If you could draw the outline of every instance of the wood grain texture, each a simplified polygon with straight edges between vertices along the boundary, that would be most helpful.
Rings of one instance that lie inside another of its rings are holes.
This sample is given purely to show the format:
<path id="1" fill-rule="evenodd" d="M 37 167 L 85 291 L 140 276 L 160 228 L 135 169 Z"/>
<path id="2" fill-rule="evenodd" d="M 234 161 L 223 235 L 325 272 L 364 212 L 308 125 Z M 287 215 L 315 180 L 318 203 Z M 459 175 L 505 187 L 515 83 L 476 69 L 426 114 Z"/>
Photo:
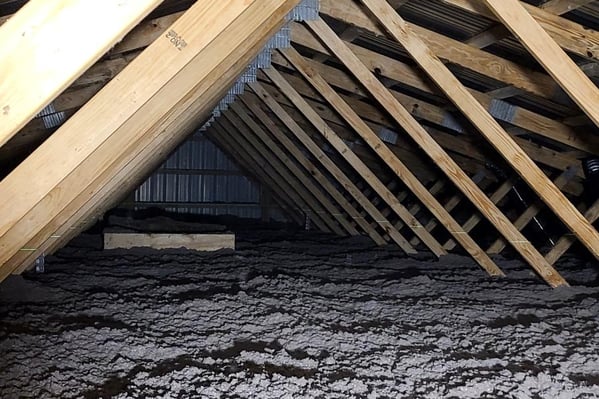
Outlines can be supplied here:
<path id="1" fill-rule="evenodd" d="M 574 206 L 529 157 L 526 153 L 482 106 L 417 35 L 410 29 L 402 18 L 383 0 L 359 0 L 365 4 L 388 31 L 390 35 L 400 43 L 456 106 L 473 124 L 487 140 L 528 184 L 546 204 L 579 239 L 595 257 L 599 259 L 599 233 L 580 213 Z M 516 4 L 528 18 L 527 23 L 535 25 L 538 29 L 542 30 L 518 3 L 514 0 L 509 1 Z M 499 0 L 484 0 L 490 3 L 504 4 L 500 8 L 507 11 L 511 7 L 506 7 L 507 1 Z M 597 95 L 596 104 L 599 105 L 599 90 L 593 88 Z M 559 52 L 564 53 L 558 46 L 553 43 Z M 518 16 L 523 17 L 519 11 Z M 547 35 L 548 40 L 552 42 Z"/>
<path id="2" fill-rule="evenodd" d="M 505 25 L 519 40 L 546 70 L 570 96 L 594 123 L 599 127 L 599 90 L 595 85 L 526 10 L 517 0 L 484 0 L 485 3 Z M 591 50 L 587 51 L 592 54 Z"/>
<path id="3" fill-rule="evenodd" d="M 182 248 L 199 251 L 216 251 L 222 249 L 235 249 L 235 234 L 152 234 L 130 233 L 104 233 L 104 249 L 129 249 L 139 247 L 146 247 L 156 249 L 171 249 Z"/>
<path id="4" fill-rule="evenodd" d="M 183 33 L 189 41 L 185 51 L 178 50 L 165 36 L 148 48 L 146 60 L 138 57 L 129 67 L 128 77 L 120 75 L 107 86 L 105 96 L 97 96 L 85 107 L 89 107 L 80 118 L 73 117 L 69 122 L 83 123 L 84 127 L 73 130 L 73 125 L 66 124 L 29 159 L 10 175 L 2 181 L 0 190 L 19 193 L 20 203 L 1 204 L 14 212 L 24 202 L 30 201 L 31 209 L 27 219 L 11 227 L 7 224 L 2 225 L 10 229 L 11 238 L 4 232 L 0 237 L 2 263 L 52 220 L 56 229 L 79 208 L 68 206 L 74 198 L 84 201 L 94 195 L 102 185 L 94 185 L 94 176 L 102 176 L 109 181 L 149 143 L 156 142 L 156 137 L 169 137 L 167 131 L 183 139 L 182 131 L 170 130 L 179 120 L 189 122 L 187 118 L 196 118 L 216 103 L 226 90 L 222 82 L 232 82 L 261 47 L 270 35 L 282 25 L 284 15 L 298 2 L 274 0 L 270 8 L 265 9 L 259 5 L 249 8 L 254 2 L 242 4 L 242 8 L 227 6 L 228 13 L 219 8 L 219 3 L 198 3 L 188 11 L 189 16 L 178 20 L 174 28 Z M 59 148 L 74 148 L 78 150 L 58 165 L 44 169 L 46 180 L 34 190 L 19 190 L 17 176 L 30 174 L 34 164 L 52 156 L 55 151 L 45 152 L 42 148 L 55 145 Z M 113 107 L 111 122 L 94 131 L 94 135 L 82 135 L 87 118 L 93 118 L 98 111 L 97 107 L 101 109 Z M 114 101 L 115 96 L 112 88 L 121 94 L 130 90 L 138 96 L 127 99 L 126 106 Z M 202 32 L 197 32 L 197 20 L 207 16 L 210 22 L 203 26 Z M 241 32 L 252 30 L 252 41 L 242 37 Z M 148 84 L 140 84 L 140 76 L 147 76 L 153 80 Z M 43 194 L 44 186 L 51 190 L 37 199 L 37 195 Z M 220 41 L 228 43 L 224 53 Z M 140 69 L 148 68 L 150 73 L 140 73 Z M 62 189 L 61 184 L 68 185 L 68 190 Z M 157 63 L 156 59 L 162 59 L 163 63 Z M 148 100 L 142 101 L 144 94 Z M 143 163 L 136 166 L 143 168 Z M 77 173 L 70 173 L 75 168 Z"/>
<path id="5" fill-rule="evenodd" d="M 148 0 L 132 1 L 110 0 L 91 2 L 83 0 L 59 0 L 53 1 L 33 0 L 28 2 L 0 28 L 0 76 L 4 77 L 0 82 L 0 147 L 4 144 L 19 130 L 134 27 L 159 4 L 162 0 Z"/>

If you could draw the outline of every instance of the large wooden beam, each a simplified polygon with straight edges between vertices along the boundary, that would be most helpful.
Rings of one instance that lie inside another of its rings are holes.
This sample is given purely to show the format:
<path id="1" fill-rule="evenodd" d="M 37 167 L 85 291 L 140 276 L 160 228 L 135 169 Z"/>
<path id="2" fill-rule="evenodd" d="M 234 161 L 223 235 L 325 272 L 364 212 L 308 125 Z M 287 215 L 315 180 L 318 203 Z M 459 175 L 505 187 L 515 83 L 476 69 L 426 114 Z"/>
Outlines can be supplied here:
<path id="1" fill-rule="evenodd" d="M 485 270 L 492 276 L 503 276 L 502 272 L 469 235 L 463 231 L 461 227 L 455 220 L 415 176 L 404 163 L 400 161 L 379 137 L 370 128 L 316 71 L 310 68 L 301 55 L 292 49 L 281 50 L 284 55 L 304 77 L 329 103 L 361 137 L 380 157 L 425 206 L 431 213 L 435 217 L 447 228 L 450 233 L 479 264 Z"/>
<path id="2" fill-rule="evenodd" d="M 580 213 L 574 206 L 499 124 L 481 105 L 450 71 L 410 29 L 402 18 L 383 0 L 361 0 L 376 17 L 392 36 L 398 41 L 450 99 L 474 125 L 487 140 L 528 184 L 590 251 L 599 260 L 599 233 Z M 505 1 L 501 0 L 484 0 L 503 11 L 509 12 L 510 7 L 506 8 L 505 4 L 515 3 L 514 7 L 519 7 L 522 11 L 538 29 L 542 30 L 519 4 L 516 0 Z M 598 97 L 592 101 L 599 106 L 599 91 L 595 90 Z M 596 110 L 598 118 L 599 123 L 599 110 Z M 556 46 L 559 52 L 567 56 Z"/>
<path id="3" fill-rule="evenodd" d="M 0 265 L 17 251 L 50 220 L 61 213 L 74 198 L 87 190 L 94 177 L 114 168 L 112 173 L 117 173 L 119 166 L 136 155 L 142 139 L 152 141 L 169 129 L 169 124 L 185 115 L 191 105 L 195 107 L 195 117 L 203 109 L 212 107 L 218 100 L 215 95 L 224 95 L 221 78 L 226 71 L 235 71 L 224 82 L 231 83 L 272 33 L 281 26 L 285 15 L 298 1 L 269 0 L 269 7 L 263 8 L 264 1 L 236 1 L 224 3 L 215 1 L 197 3 L 171 27 L 179 36 L 172 38 L 173 34 L 162 36 L 72 118 L 18 168 L 0 183 L 1 197 L 17 199 L 8 203 L 2 202 L 0 230 Z M 57 160 L 54 155 L 66 149 L 73 149 L 69 156 Z M 99 115 L 111 115 L 104 124 L 93 123 Z M 24 187 L 33 174 L 39 184 Z M 92 126 L 94 130 L 93 134 L 81 134 Z M 197 20 L 207 21 L 199 30 Z M 251 40 L 244 36 L 250 32 Z M 119 102 L 114 98 L 125 99 Z"/>
<path id="4" fill-rule="evenodd" d="M 0 76 L 4 76 L 0 83 L 0 146 L 7 142 L 12 136 L 68 86 L 156 7 L 162 0 L 145 0 L 126 2 L 115 0 L 92 2 L 84 0 L 64 0 L 58 1 L 30 0 L 19 11 L 0 27 Z"/>
<path id="5" fill-rule="evenodd" d="M 517 0 L 483 0 L 486 4 L 506 26 L 520 41 L 546 70 L 581 108 L 594 123 L 599 127 L 599 91 L 595 85 L 536 21 Z"/>
<path id="6" fill-rule="evenodd" d="M 496 227 L 547 283 L 554 287 L 568 284 L 552 266 L 548 264 L 542 256 L 534 247 L 513 225 L 509 220 L 489 199 L 480 189 L 432 138 L 428 133 L 390 93 L 387 89 L 377 78 L 337 36 L 334 32 L 323 20 L 319 20 L 306 22 L 314 32 L 372 95 L 422 148 L 427 154 L 451 180 Z"/>

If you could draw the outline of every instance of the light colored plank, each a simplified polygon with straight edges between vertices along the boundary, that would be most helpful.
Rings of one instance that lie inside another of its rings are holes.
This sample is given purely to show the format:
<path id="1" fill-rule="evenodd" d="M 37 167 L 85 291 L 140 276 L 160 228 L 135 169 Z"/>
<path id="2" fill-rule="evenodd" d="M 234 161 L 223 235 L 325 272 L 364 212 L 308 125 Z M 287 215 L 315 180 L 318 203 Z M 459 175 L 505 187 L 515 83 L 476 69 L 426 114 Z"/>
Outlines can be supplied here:
<path id="1" fill-rule="evenodd" d="M 438 219 L 464 248 L 479 264 L 484 269 L 492 276 L 503 276 L 504 274 L 484 252 L 472 238 L 462 230 L 460 226 L 401 160 L 398 159 L 386 145 L 352 109 L 316 71 L 310 68 L 301 55 L 292 49 L 280 50 L 284 55 L 294 66 L 345 120 L 359 135 L 381 158 L 385 163 L 425 206 L 434 217 Z M 355 168 L 355 163 L 351 163 Z M 419 234 L 418 238 L 422 240 Z"/>
<path id="2" fill-rule="evenodd" d="M 5 143 L 30 120 L 157 6 L 162 0 L 145 0 L 124 2 L 119 0 L 109 0 L 94 2 L 83 0 L 64 0 L 58 1 L 30 0 L 19 11 L 0 27 L 0 76 L 4 77 L 0 82 L 0 147 Z"/>
<path id="3" fill-rule="evenodd" d="M 196 3 L 172 28 L 184 33 L 188 42 L 184 50 L 177 49 L 165 35 L 146 50 L 147 60 L 139 57 L 118 78 L 114 80 L 82 110 L 70 120 L 76 128 L 67 123 L 24 163 L 0 183 L 0 191 L 19 193 L 19 200 L 1 204 L 13 215 L 20 209 L 30 214 L 18 224 L 3 224 L 10 233 L 0 235 L 2 264 L 22 247 L 51 220 L 55 229 L 82 205 L 69 207 L 74 198 L 86 202 L 103 184 L 93 185 L 95 176 L 103 176 L 109 180 L 119 171 L 132 172 L 125 166 L 149 143 L 156 142 L 157 137 L 181 134 L 181 130 L 169 130 L 169 126 L 180 119 L 195 118 L 206 109 L 211 109 L 227 89 L 222 83 L 232 82 L 272 33 L 282 25 L 284 15 L 298 2 L 277 0 L 271 3 L 272 7 L 262 8 L 263 2 L 243 3 L 239 0 L 238 4 L 228 3 L 224 5 L 218 1 Z M 47 180 L 30 190 L 20 188 L 33 169 L 37 175 L 44 174 Z M 44 151 L 45 146 L 57 147 L 59 152 L 67 148 L 75 148 L 79 150 L 55 163 L 47 161 L 56 159 L 54 150 Z M 108 123 L 99 125 L 88 122 L 97 118 L 98 108 L 113 116 Z M 129 102 L 120 103 L 113 100 L 133 91 L 139 97 L 128 97 Z M 196 22 L 203 18 L 209 21 L 199 33 Z M 87 127 L 94 126 L 94 135 L 81 134 Z M 251 41 L 242 35 L 252 30 Z M 7 268 L 1 267 L 0 273 L 4 273 Z M 60 187 L 62 181 L 68 189 Z M 120 94 L 115 97 L 113 89 Z M 43 167 L 33 166 L 39 162 Z M 75 168 L 77 173 L 68 173 Z M 24 201 L 30 205 L 22 207 Z"/>
<path id="4" fill-rule="evenodd" d="M 456 106 L 474 125 L 485 138 L 528 184 L 548 206 L 591 252 L 599 260 L 599 233 L 580 213 L 574 206 L 529 157 L 526 153 L 482 106 L 450 71 L 410 29 L 402 18 L 383 0 L 359 0 L 366 5 L 389 32 L 407 51 Z M 527 24 L 533 24 L 542 31 L 538 25 L 515 0 L 485 0 L 506 13 L 511 9 L 505 4 L 512 4 L 528 16 Z M 599 91 L 594 87 L 597 97 L 595 101 L 597 107 L 596 112 L 599 120 Z M 545 34 L 547 40 L 552 42 L 563 55 L 563 51 Z M 588 80 L 580 70 L 575 68 Z"/>
<path id="5" fill-rule="evenodd" d="M 147 247 L 155 249 L 171 249 L 182 248 L 199 251 L 216 251 L 222 249 L 235 249 L 235 234 L 161 234 L 123 233 L 104 233 L 104 249 L 129 249 L 139 247 Z"/>
<path id="6" fill-rule="evenodd" d="M 341 185 L 373 219 L 389 236 L 394 242 L 408 254 L 418 253 L 408 242 L 393 226 L 372 203 L 364 194 L 313 140 L 285 111 L 259 83 L 250 83 L 249 86 L 252 90 L 289 130 Z"/>
<path id="7" fill-rule="evenodd" d="M 552 266 L 548 264 L 538 251 L 534 247 L 510 222 L 507 218 L 472 181 L 465 173 L 431 137 L 428 133 L 390 93 L 349 48 L 343 43 L 323 20 L 319 20 L 306 22 L 315 33 L 364 86 L 373 96 L 421 147 L 427 154 L 451 180 L 496 227 L 547 283 L 554 287 L 568 284 Z"/>
<path id="8" fill-rule="evenodd" d="M 484 2 L 529 51 L 535 58 L 592 120 L 599 127 L 599 90 L 595 85 L 526 10 L 517 0 L 484 0 Z M 598 252 L 594 252 L 596 257 Z"/>

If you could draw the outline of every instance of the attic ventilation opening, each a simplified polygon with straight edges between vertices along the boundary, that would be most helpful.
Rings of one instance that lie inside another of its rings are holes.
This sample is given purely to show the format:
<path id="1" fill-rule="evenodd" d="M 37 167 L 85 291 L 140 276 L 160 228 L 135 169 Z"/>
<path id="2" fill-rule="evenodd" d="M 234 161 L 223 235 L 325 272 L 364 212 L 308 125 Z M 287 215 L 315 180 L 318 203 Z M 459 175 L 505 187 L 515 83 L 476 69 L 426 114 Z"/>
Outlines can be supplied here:
<path id="1" fill-rule="evenodd" d="M 43 109 L 36 117 L 43 119 L 42 120 L 46 129 L 52 129 L 58 127 L 64 123 L 65 119 L 65 112 L 58 112 L 55 108 L 54 104 L 51 103 Z"/>

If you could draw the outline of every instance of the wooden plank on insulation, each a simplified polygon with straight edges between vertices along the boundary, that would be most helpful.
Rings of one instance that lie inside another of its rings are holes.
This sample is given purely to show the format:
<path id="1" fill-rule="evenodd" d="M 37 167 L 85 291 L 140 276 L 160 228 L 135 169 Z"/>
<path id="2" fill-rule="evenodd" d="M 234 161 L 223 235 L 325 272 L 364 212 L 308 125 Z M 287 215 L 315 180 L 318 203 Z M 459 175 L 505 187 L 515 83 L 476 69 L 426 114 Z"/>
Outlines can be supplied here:
<path id="1" fill-rule="evenodd" d="M 235 234 L 176 234 L 168 233 L 160 234 L 156 233 L 152 234 L 134 233 L 104 233 L 104 249 L 129 249 L 139 247 L 146 247 L 156 249 L 171 249 L 182 248 L 200 251 L 216 251 L 222 249 L 235 249 Z"/>

